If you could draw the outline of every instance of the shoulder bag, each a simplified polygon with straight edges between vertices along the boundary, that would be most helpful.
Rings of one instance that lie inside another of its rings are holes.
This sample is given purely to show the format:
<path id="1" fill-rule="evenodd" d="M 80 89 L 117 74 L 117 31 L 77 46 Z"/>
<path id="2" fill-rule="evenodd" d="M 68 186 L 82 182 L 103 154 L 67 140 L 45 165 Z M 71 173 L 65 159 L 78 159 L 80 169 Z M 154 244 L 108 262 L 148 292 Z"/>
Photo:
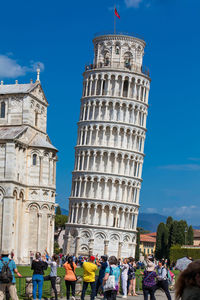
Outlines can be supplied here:
<path id="1" fill-rule="evenodd" d="M 111 267 L 110 266 L 110 271 L 109 276 L 103 287 L 104 292 L 112 290 L 115 290 L 115 277 L 116 276 L 112 275 L 113 271 Z"/>

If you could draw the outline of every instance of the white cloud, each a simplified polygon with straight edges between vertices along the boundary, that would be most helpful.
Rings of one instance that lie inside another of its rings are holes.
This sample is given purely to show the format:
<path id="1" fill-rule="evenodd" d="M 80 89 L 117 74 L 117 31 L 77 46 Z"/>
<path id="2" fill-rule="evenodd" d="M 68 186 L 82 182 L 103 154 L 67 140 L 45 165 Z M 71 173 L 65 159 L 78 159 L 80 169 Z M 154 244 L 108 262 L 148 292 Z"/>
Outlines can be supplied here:
<path id="1" fill-rule="evenodd" d="M 144 0 L 125 0 L 125 3 L 128 8 L 132 7 L 136 8 L 139 7 L 140 3 Z"/>
<path id="2" fill-rule="evenodd" d="M 145 212 L 150 213 L 157 213 L 158 212 L 157 208 L 154 208 L 150 207 L 152 208 L 147 208 L 146 207 Z"/>
<path id="3" fill-rule="evenodd" d="M 42 71 L 44 70 L 44 64 L 41 62 L 36 62 L 32 61 L 30 62 L 30 66 L 23 66 L 18 63 L 15 59 L 8 57 L 11 55 L 6 55 L 0 54 L 0 77 L 1 79 L 6 78 L 14 78 L 18 77 L 23 76 L 30 72 L 35 72 L 38 64 L 40 65 L 41 72 Z"/>
<path id="4" fill-rule="evenodd" d="M 196 171 L 200 170 L 200 165 L 198 164 L 174 164 L 170 165 L 161 166 L 158 168 L 163 169 L 177 171 Z"/>
<path id="5" fill-rule="evenodd" d="M 165 215 L 170 215 L 170 214 L 178 218 L 187 218 L 185 219 L 192 218 L 199 217 L 200 211 L 200 207 L 198 207 L 194 205 L 191 205 L 187 206 L 173 207 L 163 208 L 162 211 Z"/>

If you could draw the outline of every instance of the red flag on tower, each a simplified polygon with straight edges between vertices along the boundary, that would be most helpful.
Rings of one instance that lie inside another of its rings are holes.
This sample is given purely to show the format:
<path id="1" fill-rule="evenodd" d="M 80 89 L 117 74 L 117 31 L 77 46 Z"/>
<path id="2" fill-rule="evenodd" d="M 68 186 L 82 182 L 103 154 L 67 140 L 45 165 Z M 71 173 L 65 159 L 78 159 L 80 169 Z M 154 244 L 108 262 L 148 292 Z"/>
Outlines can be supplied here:
<path id="1" fill-rule="evenodd" d="M 120 17 L 119 12 L 118 14 L 116 7 L 115 10 L 115 14 L 120 20 Z"/>

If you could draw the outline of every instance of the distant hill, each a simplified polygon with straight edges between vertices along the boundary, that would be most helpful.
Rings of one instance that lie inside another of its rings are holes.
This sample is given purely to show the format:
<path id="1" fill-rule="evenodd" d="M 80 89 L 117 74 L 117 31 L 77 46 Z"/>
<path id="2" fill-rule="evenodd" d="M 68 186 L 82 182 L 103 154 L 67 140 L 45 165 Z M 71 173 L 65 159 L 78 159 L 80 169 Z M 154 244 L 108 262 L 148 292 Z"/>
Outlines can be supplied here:
<path id="1" fill-rule="evenodd" d="M 141 227 L 146 230 L 148 230 L 152 232 L 155 232 L 157 229 L 157 225 L 158 227 L 159 223 L 163 222 L 165 223 L 167 219 L 167 217 L 156 213 L 139 213 L 138 222 L 137 227 Z"/>
<path id="2" fill-rule="evenodd" d="M 63 215 L 68 215 L 69 211 L 61 207 L 61 211 Z"/>
<path id="3" fill-rule="evenodd" d="M 193 229 L 198 229 L 199 231 L 200 227 L 200 226 L 193 226 L 192 225 Z"/>

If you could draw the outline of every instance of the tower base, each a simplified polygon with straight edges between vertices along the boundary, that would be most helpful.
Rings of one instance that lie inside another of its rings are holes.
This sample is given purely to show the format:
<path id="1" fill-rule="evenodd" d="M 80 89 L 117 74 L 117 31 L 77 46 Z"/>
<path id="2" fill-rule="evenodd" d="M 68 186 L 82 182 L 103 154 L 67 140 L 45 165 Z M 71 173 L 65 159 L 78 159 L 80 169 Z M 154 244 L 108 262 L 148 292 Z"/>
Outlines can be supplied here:
<path id="1" fill-rule="evenodd" d="M 132 230 L 127 231 L 127 229 L 121 230 L 113 228 L 103 227 L 94 228 L 94 226 L 83 225 L 67 224 L 64 237 L 64 245 L 63 250 L 66 255 L 85 256 L 94 255 L 95 257 L 98 253 L 98 256 L 105 255 L 111 256 L 112 255 L 117 256 L 115 257 L 120 258 L 131 257 L 129 256 L 135 257 L 136 239 L 136 232 Z"/>

